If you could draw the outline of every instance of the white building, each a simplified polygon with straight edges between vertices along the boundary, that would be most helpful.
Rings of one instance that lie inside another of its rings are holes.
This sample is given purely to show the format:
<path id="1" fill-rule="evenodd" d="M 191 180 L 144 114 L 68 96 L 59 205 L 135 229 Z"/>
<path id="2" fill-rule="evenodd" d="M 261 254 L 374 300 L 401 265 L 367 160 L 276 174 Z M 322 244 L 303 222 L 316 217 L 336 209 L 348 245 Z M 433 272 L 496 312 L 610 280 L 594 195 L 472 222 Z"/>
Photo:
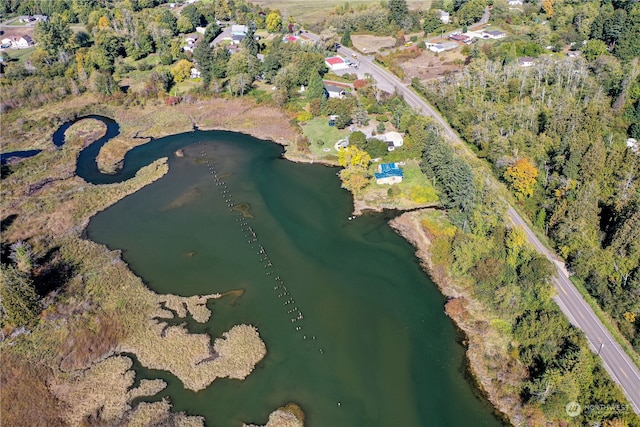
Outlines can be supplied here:
<path id="1" fill-rule="evenodd" d="M 436 10 L 436 15 L 442 22 L 446 24 L 450 22 L 450 15 L 448 12 L 441 10 Z"/>
<path id="2" fill-rule="evenodd" d="M 496 39 L 500 39 L 506 37 L 507 33 L 497 30 L 491 30 L 487 31 L 483 31 L 483 34 L 482 32 L 484 38 Z"/>
<path id="3" fill-rule="evenodd" d="M 35 44 L 32 38 L 28 35 L 23 35 L 21 38 L 14 42 L 14 47 L 19 48 L 27 48 L 34 45 Z"/>
<path id="4" fill-rule="evenodd" d="M 534 65 L 534 59 L 530 57 L 522 57 L 517 59 L 520 66 L 525 67 L 529 67 Z"/>
<path id="5" fill-rule="evenodd" d="M 460 46 L 460 45 L 454 42 L 441 42 L 443 43 L 439 43 L 433 44 L 431 43 L 427 44 L 427 48 L 431 51 L 437 53 L 439 53 L 454 49 Z"/>
<path id="6" fill-rule="evenodd" d="M 336 71 L 348 69 L 349 65 L 347 61 L 343 58 L 339 56 L 332 56 L 334 57 L 329 57 L 325 59 L 325 63 L 332 71 Z"/>
<path id="7" fill-rule="evenodd" d="M 234 35 L 238 35 L 245 36 L 247 33 L 248 29 L 246 25 L 241 25 L 233 24 L 231 28 L 231 34 Z"/>

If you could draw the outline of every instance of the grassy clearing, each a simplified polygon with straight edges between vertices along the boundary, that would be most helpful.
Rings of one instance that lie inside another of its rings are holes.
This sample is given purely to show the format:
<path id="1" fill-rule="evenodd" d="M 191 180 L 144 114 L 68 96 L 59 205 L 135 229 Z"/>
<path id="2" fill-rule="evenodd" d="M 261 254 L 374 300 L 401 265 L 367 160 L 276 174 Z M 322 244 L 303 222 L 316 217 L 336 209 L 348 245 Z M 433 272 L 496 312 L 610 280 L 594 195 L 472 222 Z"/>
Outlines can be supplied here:
<path id="1" fill-rule="evenodd" d="M 334 146 L 336 142 L 347 137 L 350 133 L 348 129 L 339 129 L 334 126 L 328 126 L 328 117 L 320 117 L 308 121 L 301 125 L 304 134 L 309 140 L 312 152 L 322 157 L 328 154 L 323 150 L 329 147 L 331 155 L 337 155 Z"/>
<path id="2" fill-rule="evenodd" d="M 436 205 L 439 199 L 432 183 L 421 171 L 417 160 L 410 160 L 403 166 L 404 176 L 403 181 L 397 184 L 391 185 L 380 185 L 375 183 L 375 179 L 361 192 L 356 195 L 355 203 L 357 210 L 369 208 L 379 209 L 384 208 L 407 209 L 432 206 Z"/>
<path id="3" fill-rule="evenodd" d="M 30 48 L 20 49 L 13 49 L 9 51 L 9 55 L 12 60 L 17 60 L 18 62 L 22 62 L 22 63 L 26 61 L 36 49 L 36 47 L 28 47 Z"/>
<path id="4" fill-rule="evenodd" d="M 276 9 L 293 17 L 299 22 L 304 23 L 316 23 L 322 21 L 326 16 L 329 11 L 339 5 L 344 5 L 344 1 L 336 0 L 331 0 L 323 2 L 317 2 L 305 0 L 258 0 L 253 3 L 268 7 L 274 10 Z M 407 3 L 410 9 L 417 9 L 428 10 L 430 6 L 431 1 L 408 0 Z M 361 6 L 379 5 L 381 3 L 376 0 L 355 0 L 347 2 L 351 8 L 356 9 Z"/>
<path id="5" fill-rule="evenodd" d="M 375 53 L 385 48 L 390 48 L 394 46 L 396 42 L 395 38 L 388 36 L 384 37 L 380 36 L 353 34 L 352 33 L 351 37 L 354 49 L 355 47 L 359 52 Z"/>
<path id="6" fill-rule="evenodd" d="M 104 111 L 96 97 L 88 92 L 77 97 L 73 97 L 54 104 L 50 104 L 37 108 L 27 108 L 12 110 L 3 115 L 0 130 L 0 144 L 4 151 L 12 151 L 34 149 L 53 149 L 52 136 L 59 125 L 74 118 L 78 115 L 84 113 L 99 113 Z"/>

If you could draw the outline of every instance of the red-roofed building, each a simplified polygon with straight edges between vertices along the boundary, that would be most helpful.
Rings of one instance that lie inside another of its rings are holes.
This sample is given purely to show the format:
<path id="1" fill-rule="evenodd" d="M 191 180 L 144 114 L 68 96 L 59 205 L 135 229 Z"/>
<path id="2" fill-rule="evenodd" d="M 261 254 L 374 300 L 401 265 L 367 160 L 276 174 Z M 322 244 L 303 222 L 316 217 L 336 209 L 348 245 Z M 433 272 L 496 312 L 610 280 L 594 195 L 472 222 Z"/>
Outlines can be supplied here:
<path id="1" fill-rule="evenodd" d="M 333 71 L 343 70 L 349 68 L 349 64 L 343 58 L 338 56 L 333 56 L 335 57 L 329 57 L 325 59 L 325 64 Z"/>

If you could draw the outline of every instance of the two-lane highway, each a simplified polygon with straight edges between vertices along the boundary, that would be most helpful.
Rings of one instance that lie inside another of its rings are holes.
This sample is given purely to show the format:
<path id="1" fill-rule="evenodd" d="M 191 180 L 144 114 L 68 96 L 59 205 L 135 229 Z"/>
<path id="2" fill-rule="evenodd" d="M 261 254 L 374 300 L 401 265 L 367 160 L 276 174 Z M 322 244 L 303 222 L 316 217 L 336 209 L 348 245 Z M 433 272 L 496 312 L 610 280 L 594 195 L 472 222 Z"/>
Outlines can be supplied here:
<path id="1" fill-rule="evenodd" d="M 512 222 L 525 230 L 528 239 L 533 245 L 537 251 L 545 255 L 556 267 L 556 275 L 552 278 L 558 294 L 553 298 L 573 325 L 584 331 L 591 349 L 601 357 L 605 368 L 611 376 L 622 388 L 630 402 L 632 408 L 636 413 L 640 413 L 640 372 L 637 367 L 615 339 L 604 326 L 591 308 L 569 279 L 569 275 L 564 264 L 556 258 L 552 252 L 546 248 L 513 208 L 509 205 L 508 214 Z"/>
<path id="2" fill-rule="evenodd" d="M 640 415 L 640 371 L 599 319 L 569 279 L 569 275 L 564 264 L 547 248 L 540 241 L 535 234 L 513 207 L 509 206 L 507 214 L 512 223 L 523 228 L 529 241 L 535 248 L 555 265 L 556 271 L 553 281 L 558 293 L 554 299 L 562 311 L 573 325 L 581 329 L 585 334 L 592 350 L 601 357 L 604 366 L 616 383 L 618 383 L 630 402 L 630 408 Z M 394 75 L 376 64 L 371 56 L 363 56 L 359 58 L 360 63 L 358 71 L 370 73 L 380 87 L 389 88 L 394 88 L 397 93 L 402 94 L 406 102 L 412 107 L 426 115 L 430 116 L 441 125 L 450 141 L 466 148 L 462 141 L 440 114 L 425 101 L 404 84 Z M 338 51 L 349 58 L 353 58 L 355 52 L 345 47 L 340 47 Z M 310 38 L 318 41 L 319 37 L 311 33 L 307 33 Z"/>

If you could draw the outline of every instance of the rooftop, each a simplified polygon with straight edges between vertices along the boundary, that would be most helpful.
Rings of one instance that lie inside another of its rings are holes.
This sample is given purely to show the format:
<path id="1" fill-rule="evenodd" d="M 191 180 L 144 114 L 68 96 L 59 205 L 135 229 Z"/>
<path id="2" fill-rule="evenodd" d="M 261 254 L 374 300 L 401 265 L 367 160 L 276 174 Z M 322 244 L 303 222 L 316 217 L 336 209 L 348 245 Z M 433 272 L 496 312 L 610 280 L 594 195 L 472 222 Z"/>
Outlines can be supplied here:
<path id="1" fill-rule="evenodd" d="M 335 57 L 329 57 L 325 60 L 328 64 L 333 65 L 345 63 L 345 60 L 342 58 L 338 56 L 333 56 Z"/>
<path id="2" fill-rule="evenodd" d="M 386 163 L 379 165 L 379 172 L 375 173 L 375 178 L 377 179 L 396 176 L 403 177 L 403 172 L 396 163 Z"/>

